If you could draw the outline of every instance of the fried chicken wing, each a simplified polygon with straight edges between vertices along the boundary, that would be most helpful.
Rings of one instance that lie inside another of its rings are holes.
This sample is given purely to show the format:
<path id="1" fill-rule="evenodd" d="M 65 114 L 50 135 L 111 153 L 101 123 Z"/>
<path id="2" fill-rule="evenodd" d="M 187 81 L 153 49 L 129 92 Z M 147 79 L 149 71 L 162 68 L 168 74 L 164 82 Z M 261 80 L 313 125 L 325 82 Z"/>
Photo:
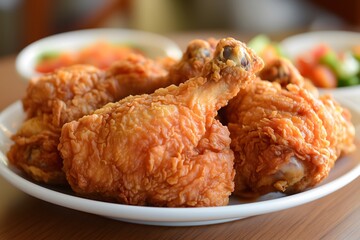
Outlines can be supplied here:
<path id="1" fill-rule="evenodd" d="M 277 191 L 288 193 L 294 193 L 302 191 L 319 183 L 328 175 L 335 162 L 342 153 L 348 153 L 354 149 L 354 127 L 350 121 L 350 114 L 338 104 L 329 96 L 324 96 L 319 99 L 315 97 L 306 90 L 294 84 L 288 84 L 285 90 L 279 84 L 256 79 L 254 83 L 241 90 L 237 97 L 230 101 L 226 110 L 230 135 L 232 139 L 231 146 L 235 154 L 235 168 L 236 172 L 235 183 L 235 194 L 243 196 L 252 196 Z"/>
<path id="2" fill-rule="evenodd" d="M 161 87 L 165 87 L 172 84 L 178 84 L 192 77 L 200 75 L 204 65 L 211 57 L 214 51 L 214 40 L 193 40 L 188 46 L 182 59 L 178 62 L 168 58 L 155 61 L 136 54 L 129 55 L 125 60 L 115 63 L 105 72 L 91 66 L 79 65 L 61 69 L 52 74 L 48 74 L 30 83 L 23 101 L 24 110 L 27 114 L 27 120 L 16 134 L 12 137 L 14 144 L 8 153 L 8 157 L 11 163 L 27 173 L 31 177 L 37 181 L 55 184 L 67 183 L 62 170 L 62 160 L 57 150 L 61 129 L 63 124 L 91 113 L 107 103 L 117 101 L 129 95 L 150 93 Z"/>
<path id="3" fill-rule="evenodd" d="M 262 60 L 242 43 L 230 38 L 221 40 L 217 46 L 213 59 L 205 65 L 202 76 L 193 78 L 178 86 L 173 85 L 160 89 L 149 95 L 130 96 L 116 103 L 111 103 L 89 115 L 64 125 L 61 134 L 59 149 L 64 160 L 64 171 L 73 190 L 83 196 L 129 204 L 179 207 L 184 206 L 215 206 L 227 204 L 234 185 L 233 153 L 230 148 L 230 141 L 228 129 L 215 119 L 218 110 L 227 104 L 228 100 L 235 96 L 243 85 L 255 78 L 255 73 L 263 67 Z"/>

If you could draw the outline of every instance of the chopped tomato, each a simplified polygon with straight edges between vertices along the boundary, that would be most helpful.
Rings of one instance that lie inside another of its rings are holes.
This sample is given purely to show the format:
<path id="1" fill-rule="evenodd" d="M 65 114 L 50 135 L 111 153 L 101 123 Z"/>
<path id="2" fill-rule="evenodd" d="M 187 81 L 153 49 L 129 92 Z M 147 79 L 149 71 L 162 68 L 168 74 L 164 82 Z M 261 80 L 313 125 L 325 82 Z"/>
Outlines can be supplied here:
<path id="1" fill-rule="evenodd" d="M 337 86 L 337 80 L 336 76 L 333 71 L 329 68 L 323 65 L 316 65 L 312 70 L 310 77 L 315 86 L 317 86 L 323 88 L 336 88 Z"/>
<path id="2" fill-rule="evenodd" d="M 65 54 L 62 54 L 57 57 L 47 59 L 43 61 L 36 66 L 36 71 L 43 73 L 51 72 L 56 69 L 64 66 L 68 66 L 74 63 L 75 59 L 73 55 L 68 53 L 63 53 Z"/>
<path id="3" fill-rule="evenodd" d="M 358 76 L 360 67 L 354 56 L 347 52 L 336 52 L 328 47 L 330 46 L 324 44 L 320 44 L 312 49 L 310 52 L 307 52 L 297 57 L 296 61 L 296 65 L 300 73 L 305 77 L 309 79 L 313 82 L 315 86 L 323 88 L 334 88 L 338 86 L 347 86 L 351 85 L 358 84 L 359 78 Z"/>
<path id="4" fill-rule="evenodd" d="M 309 57 L 311 56 L 304 55 L 299 57 L 298 57 L 296 61 L 296 65 L 298 69 L 302 76 L 307 77 L 305 78 L 310 78 L 312 74 L 312 72 L 316 64 L 316 63 L 313 58 Z"/>
<path id="5" fill-rule="evenodd" d="M 319 65 L 317 61 L 313 58 L 307 55 L 306 57 L 305 55 L 298 58 L 296 63 L 299 71 L 302 75 L 303 76 L 311 80 L 315 86 L 325 88 L 333 88 L 337 86 L 337 80 L 336 76 L 333 72 L 329 67 L 323 65 Z"/>
<path id="6" fill-rule="evenodd" d="M 318 45 L 313 49 L 312 49 L 311 53 L 312 57 L 316 63 L 317 62 L 318 62 L 320 58 L 324 56 L 329 50 L 330 52 L 330 47 L 328 45 L 324 44 L 320 44 Z"/>
<path id="7" fill-rule="evenodd" d="M 50 58 L 44 56 L 44 58 L 40 60 L 36 67 L 36 71 L 42 73 L 46 73 L 51 72 L 58 68 L 72 65 L 77 64 L 88 64 L 93 65 L 101 69 L 106 69 L 115 61 L 123 59 L 132 53 L 136 53 L 141 54 L 139 50 L 131 47 L 125 46 L 118 46 L 104 42 L 100 41 L 88 47 L 83 49 L 78 52 L 68 53 L 70 52 L 64 52 Z"/>

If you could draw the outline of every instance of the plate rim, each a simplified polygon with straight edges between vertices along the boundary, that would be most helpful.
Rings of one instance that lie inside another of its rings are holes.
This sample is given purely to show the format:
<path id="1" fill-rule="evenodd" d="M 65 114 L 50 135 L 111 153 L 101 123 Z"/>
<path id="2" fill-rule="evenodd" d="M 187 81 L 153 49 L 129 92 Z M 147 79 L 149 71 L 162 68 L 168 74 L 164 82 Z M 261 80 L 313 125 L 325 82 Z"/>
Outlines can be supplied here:
<path id="1" fill-rule="evenodd" d="M 7 161 L 6 155 L 0 150 L 0 175 L 15 187 L 29 195 L 56 205 L 84 212 L 124 221 L 128 220 L 134 222 L 148 223 L 152 225 L 158 225 L 155 223 L 167 222 L 171 225 L 175 226 L 182 222 L 186 222 L 188 226 L 193 225 L 205 225 L 212 221 L 218 222 L 229 221 L 278 211 L 294 207 L 316 200 L 332 193 L 345 186 L 360 176 L 360 162 L 353 168 L 329 182 L 315 187 L 306 191 L 296 194 L 258 202 L 242 203 L 231 205 L 215 207 L 175 208 L 163 207 L 141 206 L 137 206 L 106 202 L 84 198 L 74 195 L 63 193 L 46 187 L 26 179 L 12 170 Z M 21 107 L 21 101 L 16 101 L 0 112 L 0 125 L 6 113 L 20 111 L 17 108 Z M 360 109 L 351 106 L 351 109 L 360 115 Z"/>
<path id="2" fill-rule="evenodd" d="M 135 41 L 135 45 L 141 45 L 146 48 L 153 47 L 153 43 L 157 42 L 162 44 L 156 49 L 163 51 L 163 57 L 170 57 L 176 59 L 180 59 L 182 55 L 182 51 L 176 42 L 165 36 L 157 33 L 146 31 L 127 28 L 94 28 L 70 31 L 51 35 L 38 40 L 24 47 L 18 54 L 15 61 L 15 66 L 16 70 L 21 77 L 26 82 L 35 77 L 41 76 L 42 74 L 35 71 L 34 69 L 37 57 L 42 53 L 48 51 L 50 47 L 57 50 L 70 49 L 77 45 L 76 49 L 87 44 L 90 44 L 103 39 L 108 40 L 111 42 L 123 38 L 127 41 Z M 71 37 L 76 39 L 72 41 L 69 41 Z"/>
<path id="3" fill-rule="evenodd" d="M 355 38 L 360 38 L 360 32 L 349 31 L 341 30 L 322 30 L 318 31 L 309 31 L 296 34 L 286 37 L 279 42 L 279 45 L 283 48 L 289 48 L 289 41 L 290 43 L 294 41 L 294 39 L 300 39 L 302 40 L 310 38 L 319 36 L 318 39 L 329 39 L 328 37 L 330 36 L 343 37 L 345 36 Z"/>
<path id="4" fill-rule="evenodd" d="M 318 30 L 316 31 L 308 31 L 295 34 L 288 36 L 279 41 L 279 45 L 286 57 L 293 61 L 295 56 L 291 53 L 293 48 L 289 47 L 294 45 L 294 41 L 297 42 L 306 42 L 313 38 L 313 39 L 325 41 L 329 40 L 334 42 L 334 35 L 336 39 L 341 38 L 349 38 L 344 42 L 354 42 L 353 39 L 357 38 L 360 42 L 360 32 L 353 31 L 339 30 Z M 348 86 L 333 88 L 334 89 L 319 88 L 319 92 L 324 93 L 349 94 L 360 94 L 360 85 L 356 85 L 352 86 Z M 290 49 L 290 54 L 288 53 Z M 352 41 L 349 40 L 352 39 Z"/>

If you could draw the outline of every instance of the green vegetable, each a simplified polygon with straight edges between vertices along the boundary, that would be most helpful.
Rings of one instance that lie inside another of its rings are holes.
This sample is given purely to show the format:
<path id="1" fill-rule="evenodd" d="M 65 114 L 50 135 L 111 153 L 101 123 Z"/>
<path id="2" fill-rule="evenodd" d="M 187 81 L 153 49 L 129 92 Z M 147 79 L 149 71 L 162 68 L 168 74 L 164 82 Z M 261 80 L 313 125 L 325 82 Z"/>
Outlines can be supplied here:
<path id="1" fill-rule="evenodd" d="M 338 58 L 336 53 L 333 51 L 326 51 L 328 52 L 325 54 L 319 59 L 320 63 L 321 63 L 329 67 L 333 70 L 336 71 L 338 66 L 340 65 L 340 62 Z"/>
<path id="2" fill-rule="evenodd" d="M 355 76 L 351 76 L 346 78 L 339 78 L 338 81 L 338 85 L 336 86 L 340 87 L 351 86 L 360 84 L 360 80 L 358 76 L 354 75 Z"/>
<path id="3" fill-rule="evenodd" d="M 59 52 L 51 51 L 43 53 L 38 57 L 38 62 L 51 59 L 57 58 L 60 54 Z"/>
<path id="4" fill-rule="evenodd" d="M 349 53 L 344 53 L 344 57 L 341 61 L 337 55 L 334 51 L 328 51 L 327 53 L 323 55 L 320 59 L 320 63 L 321 63 L 331 68 L 335 73 L 337 77 L 338 78 L 345 82 L 345 86 L 352 85 L 350 82 L 354 82 L 356 80 L 348 80 L 351 79 L 359 73 L 360 69 L 359 61 L 358 63 L 355 58 Z"/>
<path id="5" fill-rule="evenodd" d="M 272 43 L 273 46 L 276 51 L 276 53 L 280 56 L 285 56 L 285 54 L 283 50 L 280 45 L 281 44 L 276 43 Z"/>
<path id="6" fill-rule="evenodd" d="M 358 62 L 359 60 L 360 62 L 360 45 L 357 45 L 353 47 L 351 53 L 352 51 L 352 54 Z"/>
<path id="7" fill-rule="evenodd" d="M 252 48 L 255 52 L 259 54 L 270 44 L 271 44 L 271 41 L 266 35 L 260 34 L 251 39 L 248 43 L 248 47 Z"/>
<path id="8" fill-rule="evenodd" d="M 343 61 L 341 61 L 339 66 L 338 67 L 337 71 L 340 78 L 348 78 L 358 74 L 360 70 L 360 67 L 358 62 L 353 56 L 353 55 L 348 52 L 346 53 L 345 53 Z"/>

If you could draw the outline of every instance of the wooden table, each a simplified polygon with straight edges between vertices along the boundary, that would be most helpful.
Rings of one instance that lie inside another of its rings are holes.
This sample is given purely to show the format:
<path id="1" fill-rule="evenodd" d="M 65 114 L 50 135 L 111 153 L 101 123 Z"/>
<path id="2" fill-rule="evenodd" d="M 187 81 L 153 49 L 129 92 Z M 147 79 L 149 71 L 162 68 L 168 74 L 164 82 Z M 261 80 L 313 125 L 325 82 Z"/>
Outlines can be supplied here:
<path id="1" fill-rule="evenodd" d="M 118 221 L 65 208 L 37 199 L 26 194 L 17 189 L 0 177 L 0 239 L 288 239 L 360 239 L 360 178 L 334 193 L 315 201 L 296 207 L 281 211 L 249 218 L 232 222 L 214 225 L 191 227 L 169 227 L 151 226 L 132 224 Z M 21 98 L 25 94 L 26 84 L 17 76 L 14 65 L 15 56 L 0 58 L 0 110 L 4 109 L 9 104 Z M 188 40 L 198 36 L 192 34 L 170 35 L 183 49 Z M 209 33 L 199 37 L 220 36 Z"/>

